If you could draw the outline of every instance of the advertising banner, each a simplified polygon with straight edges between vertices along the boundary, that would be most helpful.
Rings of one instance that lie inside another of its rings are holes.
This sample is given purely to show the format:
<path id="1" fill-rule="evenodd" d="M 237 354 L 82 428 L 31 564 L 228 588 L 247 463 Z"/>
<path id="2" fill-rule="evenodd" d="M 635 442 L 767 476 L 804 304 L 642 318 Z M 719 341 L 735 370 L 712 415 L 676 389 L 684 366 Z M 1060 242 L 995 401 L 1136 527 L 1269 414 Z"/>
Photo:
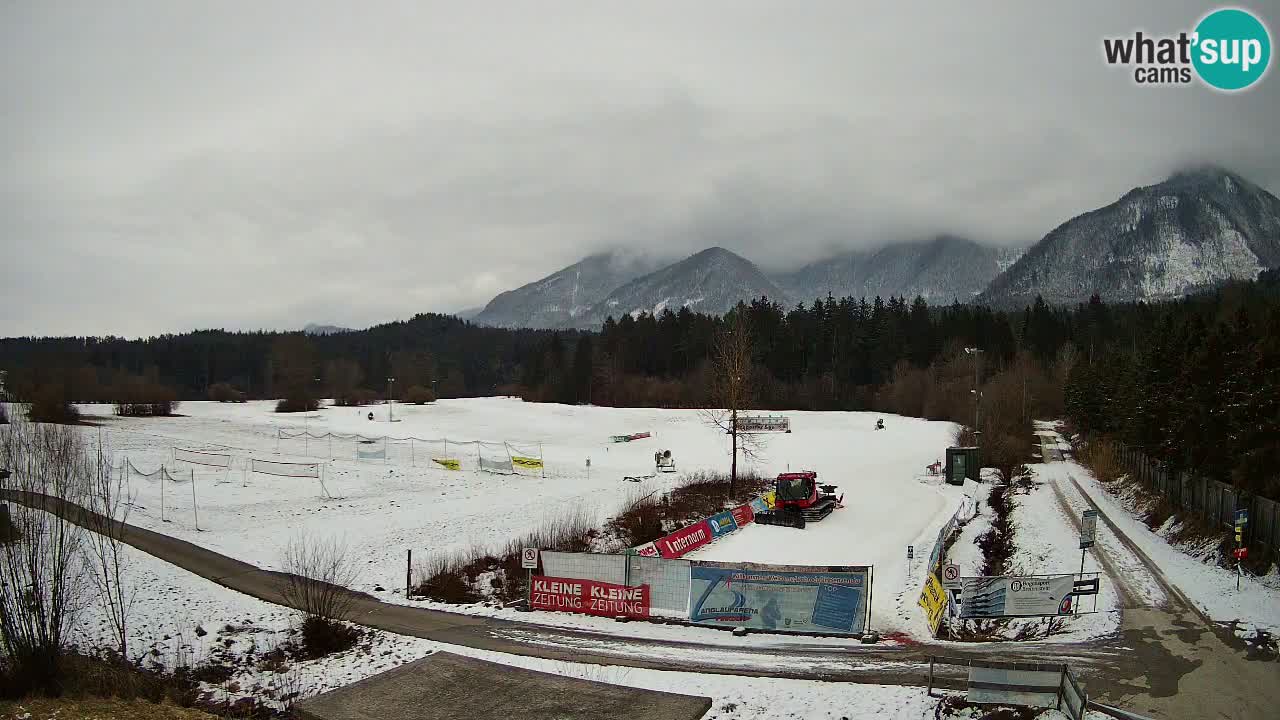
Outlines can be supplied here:
<path id="1" fill-rule="evenodd" d="M 925 611 L 931 633 L 936 636 L 943 614 L 946 610 L 948 605 L 947 594 L 936 574 L 930 571 L 923 589 L 918 603 Z"/>
<path id="2" fill-rule="evenodd" d="M 770 507 L 765 501 L 763 497 L 752 499 L 750 504 L 753 514 L 769 511 Z"/>
<path id="3" fill-rule="evenodd" d="M 656 541 L 661 557 L 668 558 L 678 558 L 710 542 L 713 536 L 707 521 L 703 520 L 670 534 Z"/>
<path id="4" fill-rule="evenodd" d="M 707 518 L 706 522 L 709 526 L 711 530 L 713 538 L 719 538 L 737 529 L 737 525 L 731 512 L 725 511 Z"/>
<path id="5" fill-rule="evenodd" d="M 655 543 L 651 541 L 633 549 L 633 554 L 645 557 L 659 557 L 660 555 L 659 551 Z"/>
<path id="6" fill-rule="evenodd" d="M 532 469 L 538 469 L 543 467 L 543 462 L 541 459 L 537 458 L 521 456 L 511 456 L 511 462 L 516 466 Z"/>
<path id="7" fill-rule="evenodd" d="M 738 527 L 742 527 L 752 522 L 754 518 L 754 513 L 752 505 L 748 504 L 733 508 L 731 512 L 734 522 Z"/>
<path id="8" fill-rule="evenodd" d="M 458 459 L 448 458 L 433 458 L 432 461 L 444 467 L 449 470 L 454 471 L 460 470 L 460 463 Z"/>
<path id="9" fill-rule="evenodd" d="M 991 577 L 965 578 L 962 585 L 961 609 L 960 618 L 1022 617 L 1063 615 L 1071 613 L 1075 575 L 1063 575 L 1040 577 L 995 576 Z"/>
<path id="10" fill-rule="evenodd" d="M 749 564 L 724 564 L 696 562 L 691 564 L 690 599 L 690 620 L 697 624 L 752 628 L 786 632 L 857 634 L 864 630 L 867 614 L 866 598 L 870 585 L 870 567 L 757 566 Z"/>
<path id="11" fill-rule="evenodd" d="M 649 618 L 649 587 L 645 585 L 631 587 L 584 579 L 570 579 L 535 575 L 530 594 L 530 604 L 532 609 L 582 613 L 609 617 L 624 616 L 635 618 Z"/>
<path id="12" fill-rule="evenodd" d="M 735 427 L 740 432 L 790 432 L 789 418 L 780 416 L 741 416 L 736 419 Z"/>
<path id="13" fill-rule="evenodd" d="M 769 491 L 762 496 L 762 499 L 767 509 L 773 509 L 775 506 L 775 491 Z"/>

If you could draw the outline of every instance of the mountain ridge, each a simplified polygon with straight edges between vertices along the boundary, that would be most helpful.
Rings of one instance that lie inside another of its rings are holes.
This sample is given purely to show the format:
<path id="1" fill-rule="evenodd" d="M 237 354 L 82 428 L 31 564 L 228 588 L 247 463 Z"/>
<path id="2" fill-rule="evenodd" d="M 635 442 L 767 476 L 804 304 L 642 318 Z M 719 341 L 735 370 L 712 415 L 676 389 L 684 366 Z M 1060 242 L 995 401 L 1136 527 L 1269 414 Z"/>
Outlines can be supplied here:
<path id="1" fill-rule="evenodd" d="M 1133 188 L 1111 204 L 1079 214 L 1055 227 L 977 296 L 977 301 L 1001 307 L 1023 305 L 1039 295 L 1052 304 L 1081 302 L 1095 293 L 1113 302 L 1172 299 L 1234 279 L 1256 278 L 1262 270 L 1280 266 L 1280 199 L 1233 172 L 1212 166 L 1178 172 L 1159 183 Z"/>

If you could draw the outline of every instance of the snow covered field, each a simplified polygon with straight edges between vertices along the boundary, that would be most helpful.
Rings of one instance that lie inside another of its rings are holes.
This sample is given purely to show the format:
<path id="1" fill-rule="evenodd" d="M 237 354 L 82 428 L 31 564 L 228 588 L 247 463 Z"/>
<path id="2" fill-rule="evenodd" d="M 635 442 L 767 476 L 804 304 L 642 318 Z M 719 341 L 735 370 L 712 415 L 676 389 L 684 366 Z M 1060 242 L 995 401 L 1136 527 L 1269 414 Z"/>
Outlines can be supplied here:
<path id="1" fill-rule="evenodd" d="M 130 489 L 136 495 L 129 521 L 267 568 L 278 568 L 282 547 L 297 534 L 344 537 L 355 554 L 368 560 L 357 587 L 384 598 L 403 586 L 405 550 L 413 549 L 415 558 L 474 545 L 501 545 L 570 506 L 584 508 L 602 521 L 638 490 L 670 488 L 680 474 L 702 469 L 723 471 L 728 465 L 728 441 L 692 410 L 624 409 L 525 403 L 509 398 L 477 398 L 395 408 L 396 423 L 386 422 L 386 408 L 326 408 L 303 416 L 275 414 L 272 403 L 183 402 L 176 418 L 122 419 L 103 406 L 85 408 L 100 424 L 118 465 L 124 458 L 146 474 L 164 463 L 181 482 L 166 485 L 162 522 L 159 478 L 131 474 Z M 919 630 L 901 610 L 906 574 L 906 545 L 924 546 L 956 508 L 962 489 L 916 482 L 924 467 L 940 458 L 954 431 L 952 424 L 885 415 L 887 430 L 874 431 L 876 413 L 791 413 L 791 434 L 770 434 L 755 470 L 768 476 L 789 469 L 813 469 L 844 492 L 846 508 L 808 530 L 750 527 L 703 550 L 697 557 L 796 564 L 876 565 L 872 626 L 881 631 Z M 328 440 L 287 440 L 277 443 L 277 430 L 341 433 L 517 443 L 523 448 L 541 447 L 547 465 L 544 478 L 536 470 L 509 477 L 478 472 L 464 455 L 462 471 L 449 471 L 430 462 L 426 454 L 410 459 L 398 451 L 390 461 L 355 461 L 338 440 L 331 458 Z M 267 460 L 326 460 L 325 484 L 334 498 L 326 500 L 316 480 L 252 474 L 245 479 L 239 469 L 249 457 Z M 221 450 L 234 456 L 235 469 L 229 472 L 172 460 L 173 447 Z M 671 449 L 681 473 L 660 475 L 640 485 L 621 481 L 623 476 L 652 474 L 655 450 Z M 611 444 L 610 435 L 651 431 L 651 440 Z M 195 477 L 199 530 L 189 482 Z"/>

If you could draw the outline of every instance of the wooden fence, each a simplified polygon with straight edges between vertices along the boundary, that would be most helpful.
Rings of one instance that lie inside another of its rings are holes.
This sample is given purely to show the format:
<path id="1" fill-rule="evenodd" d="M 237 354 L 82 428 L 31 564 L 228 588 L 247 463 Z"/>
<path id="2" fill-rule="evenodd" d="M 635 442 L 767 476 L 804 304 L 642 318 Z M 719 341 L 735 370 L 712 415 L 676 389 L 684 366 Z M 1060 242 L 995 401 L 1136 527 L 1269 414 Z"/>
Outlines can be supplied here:
<path id="1" fill-rule="evenodd" d="M 1248 521 L 1244 533 L 1244 542 L 1247 547 L 1273 554 L 1280 552 L 1280 503 L 1242 491 L 1219 481 L 1193 476 L 1186 472 L 1174 473 L 1163 463 L 1149 458 L 1141 452 L 1122 443 L 1117 443 L 1119 459 L 1132 476 L 1153 492 L 1169 500 L 1174 507 L 1197 515 L 1207 524 L 1229 529 L 1234 527 L 1235 512 L 1239 509 L 1248 510 Z"/>

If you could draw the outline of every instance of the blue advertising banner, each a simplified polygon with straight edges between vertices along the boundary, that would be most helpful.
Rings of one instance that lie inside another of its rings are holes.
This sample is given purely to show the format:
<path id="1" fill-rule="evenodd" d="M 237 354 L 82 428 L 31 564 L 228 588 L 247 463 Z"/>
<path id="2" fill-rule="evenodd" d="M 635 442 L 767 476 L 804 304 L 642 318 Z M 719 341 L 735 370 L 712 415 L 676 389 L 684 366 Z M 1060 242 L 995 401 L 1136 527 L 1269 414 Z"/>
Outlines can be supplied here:
<path id="1" fill-rule="evenodd" d="M 755 498 L 750 503 L 754 513 L 762 513 L 768 511 L 769 507 L 763 498 Z"/>
<path id="2" fill-rule="evenodd" d="M 696 624 L 741 627 L 784 632 L 855 634 L 863 633 L 867 617 L 866 599 L 871 580 L 871 568 L 864 566 L 781 566 L 695 562 L 691 566 L 690 601 L 690 620 Z"/>
<path id="3" fill-rule="evenodd" d="M 737 529 L 737 525 L 734 519 L 731 511 L 726 511 L 710 517 L 706 520 L 711 529 L 713 538 L 718 538 L 731 532 Z"/>

